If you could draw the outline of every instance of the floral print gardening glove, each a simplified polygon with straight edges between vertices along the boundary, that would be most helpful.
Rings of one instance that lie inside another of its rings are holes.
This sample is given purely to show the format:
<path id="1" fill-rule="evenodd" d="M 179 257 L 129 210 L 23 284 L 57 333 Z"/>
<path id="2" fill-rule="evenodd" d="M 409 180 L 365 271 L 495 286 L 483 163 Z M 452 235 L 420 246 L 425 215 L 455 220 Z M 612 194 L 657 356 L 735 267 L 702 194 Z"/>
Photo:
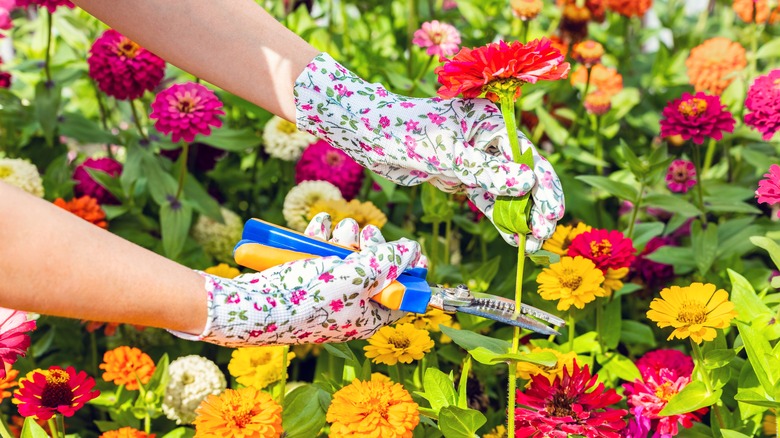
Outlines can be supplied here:
<path id="1" fill-rule="evenodd" d="M 204 274 L 208 301 L 208 319 L 204 331 L 197 336 L 179 332 L 172 332 L 182 338 L 209 342 L 229 347 L 260 345 L 341 342 L 369 337 L 380 328 L 401 318 L 406 312 L 390 310 L 370 299 L 407 269 L 419 266 L 423 261 L 418 242 L 407 240 L 387 242 L 375 226 L 367 226 L 361 231 L 355 219 L 345 219 L 338 224 L 330 237 L 331 217 L 325 213 L 320 213 L 310 222 L 305 234 L 359 250 L 343 260 L 335 256 L 290 262 L 256 273 L 241 275 L 232 280 Z"/>
<path id="2" fill-rule="evenodd" d="M 468 99 L 410 98 L 390 93 L 381 85 L 366 82 L 323 53 L 314 58 L 296 80 L 294 91 L 296 99 L 298 128 L 325 139 L 367 168 L 401 185 L 413 185 L 428 181 L 447 192 L 465 191 L 476 206 L 492 221 L 495 196 L 522 196 L 530 191 L 533 199 L 526 252 L 535 252 L 554 232 L 557 222 L 564 214 L 564 197 L 560 182 L 550 163 L 537 153 L 533 144 L 518 131 L 522 152 L 531 147 L 534 158 L 534 170 L 525 165 L 514 163 L 505 126 L 499 109 L 487 99 Z M 499 231 L 508 243 L 517 246 L 517 236 Z"/>

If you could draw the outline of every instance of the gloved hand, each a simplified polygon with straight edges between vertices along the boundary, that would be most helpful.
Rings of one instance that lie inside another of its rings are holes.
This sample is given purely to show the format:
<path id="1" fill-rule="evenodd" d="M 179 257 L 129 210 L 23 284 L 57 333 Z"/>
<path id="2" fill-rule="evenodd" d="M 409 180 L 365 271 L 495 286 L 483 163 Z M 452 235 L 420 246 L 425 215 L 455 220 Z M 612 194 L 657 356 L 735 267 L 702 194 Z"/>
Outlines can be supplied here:
<path id="1" fill-rule="evenodd" d="M 532 147 L 535 165 L 533 171 L 528 166 L 514 163 L 505 126 L 499 109 L 487 99 L 470 99 L 410 98 L 390 93 L 380 84 L 368 83 L 343 67 L 328 55 L 323 53 L 314 58 L 296 80 L 294 91 L 296 99 L 298 127 L 328 141 L 367 168 L 401 185 L 413 185 L 428 181 L 447 192 L 464 191 L 492 222 L 494 198 L 499 195 L 522 196 L 531 190 L 533 203 L 530 225 L 532 234 L 527 241 L 526 251 L 533 252 L 539 249 L 543 241 L 551 236 L 564 211 L 564 198 L 559 179 L 549 163 L 538 154 L 529 140 L 518 131 L 522 151 Z M 506 241 L 517 246 L 517 236 L 501 232 Z"/>
<path id="2" fill-rule="evenodd" d="M 229 347 L 260 345 L 341 342 L 369 337 L 380 328 L 401 318 L 406 312 L 390 310 L 370 299 L 408 268 L 417 266 L 421 257 L 419 243 L 407 240 L 386 243 L 379 230 L 373 226 L 367 226 L 360 232 L 358 224 L 352 219 L 345 219 L 334 228 L 332 242 L 361 250 L 342 260 L 335 256 L 290 262 L 256 273 L 241 275 L 232 280 L 201 273 L 205 277 L 208 300 L 208 320 L 203 333 L 197 336 L 179 332 L 171 332 L 182 338 L 209 342 Z M 320 213 L 309 224 L 305 234 L 326 240 L 330 237 L 331 219 L 326 213 Z"/>

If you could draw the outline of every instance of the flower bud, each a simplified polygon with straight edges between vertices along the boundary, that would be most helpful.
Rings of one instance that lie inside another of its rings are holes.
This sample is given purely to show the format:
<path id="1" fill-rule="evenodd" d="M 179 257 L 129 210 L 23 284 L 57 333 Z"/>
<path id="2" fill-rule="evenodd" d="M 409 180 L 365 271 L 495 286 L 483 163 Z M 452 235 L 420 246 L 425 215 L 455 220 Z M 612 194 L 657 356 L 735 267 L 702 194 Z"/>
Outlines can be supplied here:
<path id="1" fill-rule="evenodd" d="M 584 106 L 588 113 L 600 116 L 606 114 L 611 108 L 611 97 L 606 93 L 597 90 L 588 94 L 585 99 Z"/>

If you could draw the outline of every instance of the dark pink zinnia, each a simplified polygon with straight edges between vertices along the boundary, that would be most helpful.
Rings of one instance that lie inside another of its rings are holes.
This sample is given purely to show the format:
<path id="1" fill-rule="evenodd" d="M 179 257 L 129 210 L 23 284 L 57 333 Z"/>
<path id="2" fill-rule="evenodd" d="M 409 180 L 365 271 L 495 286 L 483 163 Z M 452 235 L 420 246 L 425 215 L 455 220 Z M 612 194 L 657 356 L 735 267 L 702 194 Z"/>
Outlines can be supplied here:
<path id="1" fill-rule="evenodd" d="M 12 75 L 8 72 L 0 72 L 0 88 L 4 88 L 5 89 L 10 88 L 12 79 Z"/>
<path id="2" fill-rule="evenodd" d="M 697 144 L 702 144 L 705 138 L 722 139 L 722 131 L 733 132 L 735 121 L 731 113 L 726 110 L 726 106 L 721 103 L 719 96 L 708 95 L 703 92 L 697 92 L 695 96 L 685 92 L 681 98 L 671 101 L 663 111 L 664 118 L 660 121 L 662 138 L 680 134 L 684 140 L 692 139 Z"/>
<path id="3" fill-rule="evenodd" d="M 667 186 L 672 192 L 679 193 L 687 193 L 689 189 L 693 187 L 697 182 L 696 178 L 697 174 L 694 164 L 690 161 L 677 159 L 673 161 L 668 168 L 665 179 Z"/>
<path id="4" fill-rule="evenodd" d="M 172 133 L 172 142 L 177 142 L 182 139 L 188 142 L 192 142 L 197 134 L 209 135 L 211 131 L 211 126 L 218 127 L 222 126 L 222 121 L 217 117 L 225 114 L 222 109 L 223 105 L 213 91 L 200 84 L 188 82 L 183 84 L 176 84 L 157 94 L 152 104 L 152 112 L 149 117 L 157 120 L 154 125 L 157 130 L 165 134 Z"/>
<path id="5" fill-rule="evenodd" d="M 77 198 L 86 195 L 97 199 L 100 204 L 116 204 L 117 200 L 109 191 L 92 178 L 86 169 L 93 169 L 104 172 L 114 177 L 120 174 L 122 170 L 122 165 L 114 159 L 105 157 L 96 159 L 89 158 L 76 168 L 74 172 L 73 179 L 77 181 L 74 191 Z"/>
<path id="6" fill-rule="evenodd" d="M 667 237 L 656 236 L 649 241 L 643 250 L 636 258 L 632 264 L 631 269 L 634 275 L 638 276 L 647 287 L 654 289 L 661 285 L 664 285 L 674 277 L 674 270 L 672 265 L 655 262 L 647 257 L 659 248 L 668 245 L 674 245 L 674 240 Z"/>
<path id="7" fill-rule="evenodd" d="M 19 355 L 24 356 L 31 343 L 29 333 L 36 328 L 36 322 L 27 320 L 27 313 L 10 309 L 0 308 L 0 380 L 6 377 L 6 365 L 12 365 L 17 359 Z"/>
<path id="8" fill-rule="evenodd" d="M 757 189 L 755 193 L 758 203 L 766 203 L 770 205 L 774 205 L 780 202 L 780 167 L 776 164 L 772 164 L 769 169 L 768 173 L 764 174 L 764 180 L 759 181 Z M 778 217 L 780 217 L 780 212 L 778 212 Z"/>
<path id="9" fill-rule="evenodd" d="M 165 74 L 165 61 L 114 30 L 108 29 L 92 44 L 87 61 L 89 66 L 89 74 L 97 83 L 99 89 L 108 95 L 120 100 L 135 99 L 141 97 L 146 91 L 150 91 L 159 85 Z"/>
<path id="10" fill-rule="evenodd" d="M 694 367 L 694 363 L 690 356 L 678 350 L 670 349 L 658 349 L 644 354 L 641 358 L 636 361 L 636 365 L 640 372 L 644 380 L 657 379 L 662 377 L 673 378 L 680 376 L 690 377 Z"/>
<path id="11" fill-rule="evenodd" d="M 635 251 L 631 239 L 625 237 L 622 232 L 615 230 L 594 229 L 580 234 L 573 239 L 567 250 L 567 255 L 571 257 L 582 256 L 594 262 L 595 265 L 606 274 L 608 269 L 618 269 L 631 266 L 635 256 Z"/>
<path id="12" fill-rule="evenodd" d="M 40 7 L 45 7 L 52 13 L 60 6 L 68 7 L 68 8 L 72 9 L 76 6 L 69 0 L 16 0 L 16 7 L 27 7 L 31 5 L 36 5 Z"/>
<path id="13" fill-rule="evenodd" d="M 322 180 L 327 181 L 338 187 L 345 199 L 352 199 L 359 193 L 364 177 L 364 171 L 362 167 L 345 153 L 331 146 L 325 140 L 318 140 L 307 147 L 304 151 L 296 166 L 296 183 L 308 180 Z"/>
<path id="14" fill-rule="evenodd" d="M 750 112 L 744 116 L 745 124 L 762 133 L 764 141 L 769 141 L 780 128 L 780 69 L 778 69 L 756 78 L 748 90 L 746 99 L 745 106 Z"/>
<path id="15" fill-rule="evenodd" d="M 619 431 L 625 427 L 626 423 L 623 418 L 628 413 L 624 409 L 609 409 L 608 406 L 618 403 L 622 398 L 614 389 L 605 390 L 604 383 L 598 383 L 598 376 L 590 373 L 587 365 L 580 369 L 575 360 L 571 370 L 564 366 L 563 377 L 556 376 L 552 383 L 542 374 L 532 375 L 530 384 L 525 392 L 517 391 L 517 406 L 515 410 L 516 426 L 516 436 L 525 438 L 540 437 L 565 438 L 571 435 L 581 435 L 588 438 L 620 438 Z"/>

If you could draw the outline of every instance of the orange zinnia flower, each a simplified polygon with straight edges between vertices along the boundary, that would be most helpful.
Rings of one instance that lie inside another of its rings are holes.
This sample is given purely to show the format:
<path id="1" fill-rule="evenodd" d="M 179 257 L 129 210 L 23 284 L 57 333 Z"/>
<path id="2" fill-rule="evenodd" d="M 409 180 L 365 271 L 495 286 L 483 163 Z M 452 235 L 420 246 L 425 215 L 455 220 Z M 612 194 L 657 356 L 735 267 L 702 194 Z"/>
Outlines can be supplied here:
<path id="1" fill-rule="evenodd" d="M 590 91 L 600 91 L 611 97 L 620 92 L 623 88 L 623 77 L 613 68 L 606 67 L 601 64 L 596 64 L 591 68 L 590 85 Z M 571 75 L 570 81 L 573 85 L 580 84 L 585 84 L 587 80 L 587 69 L 583 66 L 579 66 Z"/>
<path id="2" fill-rule="evenodd" d="M 19 371 L 15 369 L 12 369 L 10 364 L 5 364 L 6 374 L 4 378 L 0 379 L 0 401 L 4 399 L 12 396 L 12 392 L 8 390 L 18 385 L 16 379 L 19 373 Z"/>
<path id="3" fill-rule="evenodd" d="M 195 437 L 233 437 L 276 438 L 280 437 L 282 432 L 282 407 L 273 400 L 270 395 L 253 387 L 244 387 L 236 390 L 228 389 L 218 395 L 209 395 L 196 410 L 197 416 L 194 422 L 196 428 Z"/>
<path id="4" fill-rule="evenodd" d="M 635 16 L 642 17 L 652 5 L 652 0 L 607 0 L 607 7 L 621 15 L 628 17 Z"/>
<path id="5" fill-rule="evenodd" d="M 734 79 L 732 73 L 741 70 L 747 66 L 746 51 L 740 44 L 723 37 L 716 37 L 707 40 L 692 49 L 688 58 L 685 63 L 688 69 L 689 82 L 694 86 L 696 91 L 708 91 L 713 94 L 720 95 Z"/>
<path id="6" fill-rule="evenodd" d="M 149 382 L 155 370 L 155 365 L 151 358 L 139 349 L 134 347 L 121 346 L 108 351 L 104 355 L 104 362 L 100 364 L 99 368 L 105 370 L 101 378 L 107 381 L 112 381 L 117 385 L 124 385 L 129 390 L 135 390 L 139 389 L 139 382 L 145 384 Z"/>
<path id="7" fill-rule="evenodd" d="M 100 438 L 155 438 L 155 434 L 148 434 L 144 432 L 131 427 L 123 427 L 117 430 L 107 431 L 98 437 Z"/>
<path id="8" fill-rule="evenodd" d="M 54 202 L 54 204 L 102 228 L 107 229 L 106 214 L 98 203 L 97 199 L 87 195 L 67 201 L 61 198 L 57 198 Z"/>
<path id="9" fill-rule="evenodd" d="M 754 16 L 757 23 L 765 23 L 769 17 L 770 24 L 773 24 L 780 21 L 780 6 L 773 9 L 770 15 L 770 10 L 768 0 L 733 0 L 732 7 L 736 14 L 744 21 L 750 23 L 754 21 Z"/>

